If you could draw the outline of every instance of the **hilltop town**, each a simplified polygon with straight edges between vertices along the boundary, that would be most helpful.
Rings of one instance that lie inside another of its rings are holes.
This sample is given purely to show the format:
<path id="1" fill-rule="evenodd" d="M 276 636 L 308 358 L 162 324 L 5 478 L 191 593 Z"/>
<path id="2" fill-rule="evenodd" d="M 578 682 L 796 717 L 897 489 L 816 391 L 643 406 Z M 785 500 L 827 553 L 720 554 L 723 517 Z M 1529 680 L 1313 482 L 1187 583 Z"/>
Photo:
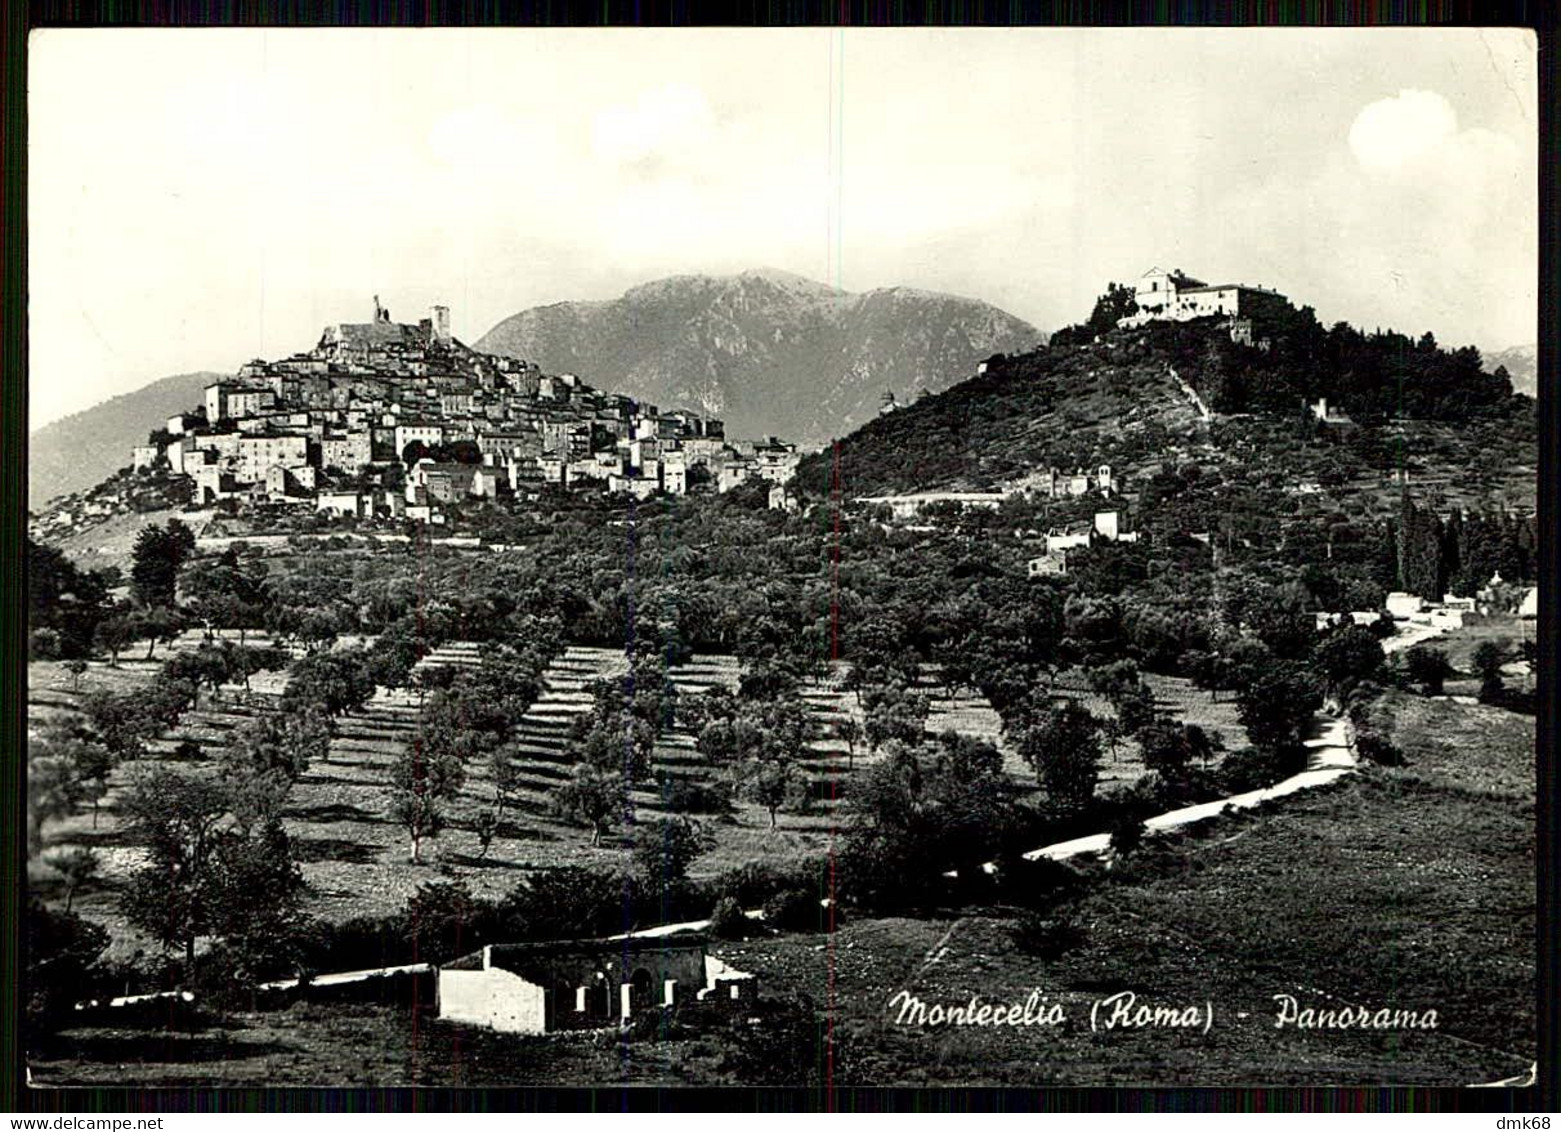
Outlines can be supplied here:
<path id="1" fill-rule="evenodd" d="M 474 350 L 451 336 L 448 307 L 437 306 L 415 324 L 396 322 L 375 296 L 372 322 L 328 325 L 315 348 L 277 361 L 251 360 L 229 379 L 206 386 L 203 405 L 171 417 L 130 453 L 133 473 L 162 473 L 174 482 L 174 498 L 230 511 L 317 512 L 356 518 L 446 523 L 446 509 L 465 500 L 534 494 L 545 485 L 646 497 L 654 494 L 723 493 L 754 478 L 779 486 L 791 478 L 799 458 L 797 447 L 774 438 L 756 441 L 726 438 L 722 421 L 685 409 L 667 409 L 594 388 L 573 374 L 544 374 L 536 364 Z M 47 515 L 37 533 L 59 533 L 93 517 L 93 508 L 66 506 Z"/>

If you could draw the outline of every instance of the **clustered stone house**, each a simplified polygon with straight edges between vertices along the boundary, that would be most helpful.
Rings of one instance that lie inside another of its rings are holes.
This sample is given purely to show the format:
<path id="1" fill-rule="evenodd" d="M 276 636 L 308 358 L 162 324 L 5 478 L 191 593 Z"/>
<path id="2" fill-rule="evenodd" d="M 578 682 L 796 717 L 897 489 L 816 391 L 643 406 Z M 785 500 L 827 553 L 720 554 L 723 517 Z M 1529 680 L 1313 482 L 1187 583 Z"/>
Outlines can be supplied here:
<path id="1" fill-rule="evenodd" d="M 1124 530 L 1120 512 L 1116 510 L 1095 512 L 1092 522 L 1073 524 L 1065 528 L 1054 528 L 1045 535 L 1045 554 L 1030 559 L 1027 564 L 1028 577 L 1032 577 L 1067 574 L 1067 551 L 1108 543 L 1133 543 L 1139 540 L 1138 532 Z"/>
<path id="2" fill-rule="evenodd" d="M 448 308 L 437 306 L 416 325 L 393 322 L 376 297 L 374 321 L 328 326 L 314 350 L 277 361 L 249 362 L 232 378 L 206 387 L 203 411 L 169 418 L 162 444 L 135 447 L 132 456 L 137 469 L 165 461 L 173 473 L 192 479 L 198 504 L 230 499 L 261 505 L 313 503 L 317 510 L 357 516 L 400 517 L 439 521 L 442 506 L 471 497 L 490 497 L 548 484 L 605 488 L 638 496 L 687 493 L 691 470 L 701 468 L 720 493 L 754 478 L 785 484 L 801 459 L 796 446 L 771 438 L 760 442 L 728 440 L 722 422 L 688 410 L 665 411 L 623 395 L 596 390 L 571 374 L 549 375 L 523 360 L 477 352 L 450 336 Z M 402 490 L 362 490 L 359 475 L 372 467 L 405 459 L 409 470 Z M 469 459 L 458 461 L 433 458 L 463 441 Z"/>
<path id="3" fill-rule="evenodd" d="M 955 504 L 962 508 L 997 508 L 1008 495 L 1020 492 L 1049 499 L 1077 498 L 1093 493 L 1110 496 L 1119 492 L 1121 486 L 1109 465 L 1102 464 L 1097 468 L 1078 468 L 1071 474 L 1053 467 L 1025 475 L 1002 490 L 983 492 L 941 491 L 908 494 L 859 497 L 852 502 L 862 505 L 888 507 L 896 520 L 912 519 L 933 504 Z"/>
<path id="4" fill-rule="evenodd" d="M 1011 495 L 1022 493 L 1033 498 L 1066 499 L 1097 495 L 1104 501 L 1120 495 L 1124 485 L 1108 464 L 1092 468 L 1080 468 L 1071 473 L 1051 467 L 1030 473 L 1010 483 L 1003 490 L 984 492 L 963 492 L 953 491 L 859 497 L 853 501 L 859 505 L 888 507 L 895 522 L 916 519 L 929 505 L 955 505 L 962 509 L 996 509 Z M 1092 520 L 1050 529 L 1044 536 L 1045 554 L 1027 560 L 1027 573 L 1032 577 L 1067 573 L 1067 551 L 1101 543 L 1138 542 L 1139 534 L 1125 530 L 1118 510 L 1096 511 Z"/>

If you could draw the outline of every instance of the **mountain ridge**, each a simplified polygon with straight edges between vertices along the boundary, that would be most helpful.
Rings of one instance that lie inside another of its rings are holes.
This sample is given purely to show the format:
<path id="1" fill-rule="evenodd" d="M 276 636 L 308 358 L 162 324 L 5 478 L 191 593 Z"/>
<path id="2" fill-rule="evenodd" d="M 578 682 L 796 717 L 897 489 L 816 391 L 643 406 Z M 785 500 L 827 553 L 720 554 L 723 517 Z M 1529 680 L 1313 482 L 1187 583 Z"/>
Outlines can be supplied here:
<path id="1" fill-rule="evenodd" d="M 474 344 L 478 350 L 526 358 L 550 372 L 576 372 L 602 387 L 615 389 L 659 405 L 692 407 L 724 418 L 730 435 L 777 435 L 810 446 L 849 432 L 876 414 L 886 388 L 902 399 L 945 388 L 972 374 L 977 364 L 991 354 L 1034 346 L 1045 336 L 1028 323 L 977 299 L 900 286 L 850 292 L 776 268 L 758 268 L 731 275 L 680 274 L 639 284 L 615 299 L 551 304 L 527 309 L 500 321 Z"/>

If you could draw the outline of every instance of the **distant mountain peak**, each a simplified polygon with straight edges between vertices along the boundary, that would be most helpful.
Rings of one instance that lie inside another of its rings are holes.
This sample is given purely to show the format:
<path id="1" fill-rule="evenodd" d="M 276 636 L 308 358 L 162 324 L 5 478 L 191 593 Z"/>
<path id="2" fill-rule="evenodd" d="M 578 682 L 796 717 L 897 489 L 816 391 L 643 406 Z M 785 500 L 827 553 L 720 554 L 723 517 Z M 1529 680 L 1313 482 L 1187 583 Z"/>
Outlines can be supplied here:
<path id="1" fill-rule="evenodd" d="M 1511 380 L 1514 391 L 1537 397 L 1538 371 L 1538 344 L 1523 344 L 1497 351 L 1481 352 L 1484 371 L 1494 373 L 1497 368 L 1505 367 Z"/>
<path id="2" fill-rule="evenodd" d="M 760 267 L 741 272 L 735 279 L 757 279 L 787 288 L 827 295 L 841 295 L 849 293 L 844 290 L 796 273 L 769 267 Z"/>
<path id="3" fill-rule="evenodd" d="M 616 300 L 535 307 L 503 320 L 475 344 L 480 350 L 526 358 L 546 370 L 574 372 L 593 382 L 659 405 L 693 405 L 727 420 L 729 436 L 779 435 L 810 445 L 844 434 L 876 414 L 885 388 L 908 400 L 920 389 L 941 390 L 973 374 L 977 364 L 991 354 L 1034 347 L 1044 336 L 1026 322 L 978 300 L 899 286 L 855 294 L 785 270 L 759 266 L 730 276 L 678 275 L 634 286 Z"/>

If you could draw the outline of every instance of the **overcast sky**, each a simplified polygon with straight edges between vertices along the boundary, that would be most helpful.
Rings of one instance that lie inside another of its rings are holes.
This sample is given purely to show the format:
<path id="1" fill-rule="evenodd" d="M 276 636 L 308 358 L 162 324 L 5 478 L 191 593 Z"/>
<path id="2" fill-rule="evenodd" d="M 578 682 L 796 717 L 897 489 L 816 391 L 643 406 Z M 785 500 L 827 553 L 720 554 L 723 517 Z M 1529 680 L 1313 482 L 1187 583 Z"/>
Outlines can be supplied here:
<path id="1" fill-rule="evenodd" d="M 1536 44 L 1527 32 L 1459 29 L 1261 30 L 225 30 L 44 30 L 31 38 L 29 109 L 31 423 L 33 427 L 174 372 L 218 370 L 311 347 L 327 322 L 368 320 L 376 292 L 398 320 L 414 321 L 435 301 L 451 306 L 454 333 L 471 342 L 508 314 L 551 301 L 612 298 L 631 285 L 671 274 L 779 267 L 854 290 L 901 284 L 980 297 L 1047 330 L 1084 318 L 1104 285 L 1162 264 L 1214 281 L 1273 285 L 1331 320 L 1386 326 L 1494 350 L 1536 339 L 1537 159 Z"/>

